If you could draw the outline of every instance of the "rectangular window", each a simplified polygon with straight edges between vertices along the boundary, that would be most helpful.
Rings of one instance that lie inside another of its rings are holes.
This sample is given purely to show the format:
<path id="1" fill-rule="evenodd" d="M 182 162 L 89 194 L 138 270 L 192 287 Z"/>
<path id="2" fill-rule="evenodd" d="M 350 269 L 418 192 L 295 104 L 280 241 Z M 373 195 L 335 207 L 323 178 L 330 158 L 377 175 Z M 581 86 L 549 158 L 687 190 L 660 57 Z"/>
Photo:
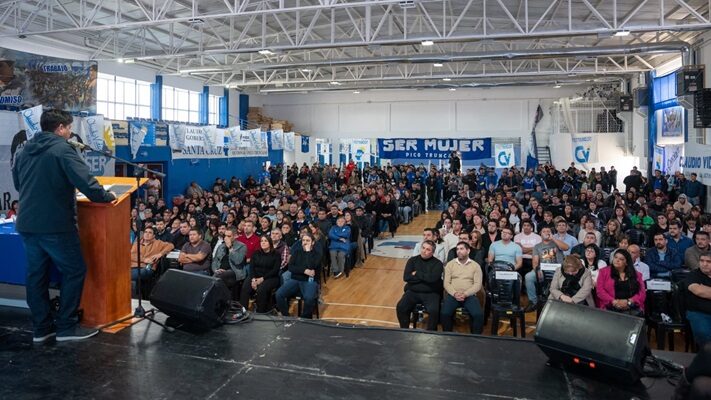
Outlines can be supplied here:
<path id="1" fill-rule="evenodd" d="M 128 118 L 150 118 L 150 82 L 142 81 L 103 73 L 99 73 L 97 81 L 97 113 L 103 115 L 107 118 L 120 120 Z M 139 105 L 146 106 L 141 108 Z"/>
<path id="2" fill-rule="evenodd" d="M 163 119 L 177 121 L 181 122 L 198 123 L 199 119 L 198 115 L 199 111 L 199 97 L 200 93 L 168 86 L 163 86 Z"/>
<path id="3" fill-rule="evenodd" d="M 219 96 L 209 95 L 208 98 L 208 125 L 219 125 Z"/>

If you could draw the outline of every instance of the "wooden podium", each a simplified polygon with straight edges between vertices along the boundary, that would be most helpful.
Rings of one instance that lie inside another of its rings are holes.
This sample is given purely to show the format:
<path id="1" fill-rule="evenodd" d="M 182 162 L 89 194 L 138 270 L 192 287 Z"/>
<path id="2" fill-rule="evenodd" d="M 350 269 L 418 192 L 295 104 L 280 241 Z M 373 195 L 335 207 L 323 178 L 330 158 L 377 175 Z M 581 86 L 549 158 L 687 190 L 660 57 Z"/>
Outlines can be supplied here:
<path id="1" fill-rule="evenodd" d="M 131 302 L 130 254 L 131 249 L 130 236 L 130 195 L 138 189 L 135 178 L 105 177 L 96 177 L 101 185 L 121 185 L 126 191 L 119 195 L 116 201 L 109 203 L 92 203 L 87 198 L 77 200 L 79 233 L 82 251 L 87 267 L 87 273 L 82 294 L 81 305 L 83 312 L 82 325 L 99 327 L 132 315 Z M 139 185 L 145 184 L 148 179 L 142 178 Z"/>

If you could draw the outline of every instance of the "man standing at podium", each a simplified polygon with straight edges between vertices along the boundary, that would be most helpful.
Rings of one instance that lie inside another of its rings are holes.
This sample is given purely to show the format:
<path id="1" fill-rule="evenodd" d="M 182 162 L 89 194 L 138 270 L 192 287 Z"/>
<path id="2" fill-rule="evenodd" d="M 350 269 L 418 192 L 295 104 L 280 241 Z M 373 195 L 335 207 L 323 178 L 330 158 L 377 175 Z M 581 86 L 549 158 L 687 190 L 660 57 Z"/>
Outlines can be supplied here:
<path id="1" fill-rule="evenodd" d="M 32 313 L 33 343 L 43 343 L 55 337 L 57 341 L 83 340 L 97 334 L 98 330 L 82 328 L 78 323 L 78 310 L 87 268 L 82 255 L 78 233 L 75 190 L 78 189 L 93 202 L 110 202 L 116 199 L 114 194 L 106 191 L 91 174 L 87 166 L 67 140 L 70 136 L 73 119 L 70 113 L 60 110 L 46 110 L 41 117 L 40 124 L 43 131 L 32 138 L 16 158 L 12 171 L 14 186 L 18 190 L 21 207 L 17 219 L 16 230 L 21 234 L 25 247 L 28 261 L 26 291 L 28 304 Z M 60 306 L 56 319 L 52 320 L 48 289 L 51 264 L 56 265 L 62 275 Z"/>

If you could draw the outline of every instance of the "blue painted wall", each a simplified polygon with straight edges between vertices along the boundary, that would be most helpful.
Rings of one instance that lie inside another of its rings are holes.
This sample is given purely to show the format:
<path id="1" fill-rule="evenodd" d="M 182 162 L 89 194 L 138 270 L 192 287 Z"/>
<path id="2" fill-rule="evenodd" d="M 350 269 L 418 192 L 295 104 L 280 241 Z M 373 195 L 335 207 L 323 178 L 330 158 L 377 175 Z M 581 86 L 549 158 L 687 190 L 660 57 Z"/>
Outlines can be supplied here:
<path id="1" fill-rule="evenodd" d="M 262 169 L 263 164 L 268 160 L 275 164 L 283 162 L 283 151 L 277 151 L 269 150 L 267 157 L 232 158 L 222 159 L 191 159 L 171 160 L 171 151 L 169 147 L 140 147 L 136 160 L 131 160 L 130 146 L 116 146 L 116 156 L 138 163 L 163 163 L 166 176 L 164 183 L 164 197 L 170 205 L 173 197 L 184 193 L 189 184 L 194 180 L 205 189 L 210 189 L 216 177 L 229 179 L 233 176 L 240 178 L 244 182 L 248 175 L 256 176 Z"/>

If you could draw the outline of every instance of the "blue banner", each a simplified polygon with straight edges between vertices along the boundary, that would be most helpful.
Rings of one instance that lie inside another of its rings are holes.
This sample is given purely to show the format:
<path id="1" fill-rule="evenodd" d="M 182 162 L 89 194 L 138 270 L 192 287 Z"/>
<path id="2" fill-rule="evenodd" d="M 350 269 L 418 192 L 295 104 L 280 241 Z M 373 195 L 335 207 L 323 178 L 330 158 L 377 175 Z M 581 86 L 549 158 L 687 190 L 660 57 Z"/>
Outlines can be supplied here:
<path id="1" fill-rule="evenodd" d="M 379 157 L 385 159 L 441 159 L 448 160 L 453 151 L 459 152 L 462 160 L 474 160 L 487 159 L 492 157 L 492 147 L 490 138 L 478 139 L 378 139 L 378 145 Z"/>
<path id="2" fill-rule="evenodd" d="M 309 153 L 309 139 L 311 139 L 307 136 L 303 136 L 302 134 L 301 139 L 301 152 L 304 153 Z"/>

